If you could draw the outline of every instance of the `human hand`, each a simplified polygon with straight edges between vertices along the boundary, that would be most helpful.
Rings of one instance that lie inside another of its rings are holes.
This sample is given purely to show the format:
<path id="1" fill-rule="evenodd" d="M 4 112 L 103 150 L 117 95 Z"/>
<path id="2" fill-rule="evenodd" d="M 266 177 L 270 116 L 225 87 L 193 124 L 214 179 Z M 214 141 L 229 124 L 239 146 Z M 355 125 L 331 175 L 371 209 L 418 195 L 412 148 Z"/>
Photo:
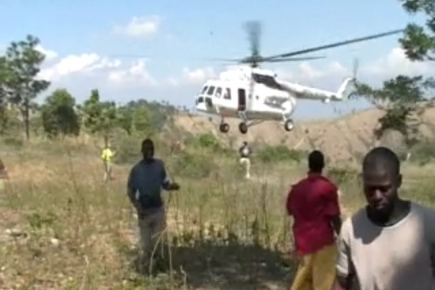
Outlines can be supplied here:
<path id="1" fill-rule="evenodd" d="M 169 186 L 169 190 L 175 190 L 175 191 L 180 189 L 180 187 L 178 183 L 174 182 L 175 183 L 171 183 Z"/>

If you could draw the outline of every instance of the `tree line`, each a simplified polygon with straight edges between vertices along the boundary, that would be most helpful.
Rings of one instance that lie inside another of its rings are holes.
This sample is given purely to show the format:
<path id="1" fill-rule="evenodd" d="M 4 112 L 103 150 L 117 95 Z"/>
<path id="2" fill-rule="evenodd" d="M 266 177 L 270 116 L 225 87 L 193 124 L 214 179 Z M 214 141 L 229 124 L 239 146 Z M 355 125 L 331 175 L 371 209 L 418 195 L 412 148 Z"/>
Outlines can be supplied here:
<path id="1" fill-rule="evenodd" d="M 81 104 L 77 104 L 75 99 L 65 88 L 57 89 L 45 98 L 44 102 L 40 105 L 35 102 L 36 98 L 50 87 L 50 82 L 39 77 L 41 66 L 45 59 L 44 53 L 37 49 L 40 41 L 36 36 L 28 35 L 24 40 L 11 43 L 7 49 L 5 54 L 0 56 L 0 134 L 4 135 L 9 131 L 22 127 L 27 140 L 31 135 L 31 123 L 38 123 L 46 136 L 53 138 L 66 135 L 78 136 L 83 129 L 93 134 L 99 134 L 107 139 L 114 129 L 123 129 L 128 135 L 136 131 L 145 132 L 160 128 L 171 114 L 172 115 L 177 109 L 166 102 L 149 102 L 142 99 L 118 106 L 112 101 L 102 101 L 98 89 L 93 89 L 87 99 Z"/>

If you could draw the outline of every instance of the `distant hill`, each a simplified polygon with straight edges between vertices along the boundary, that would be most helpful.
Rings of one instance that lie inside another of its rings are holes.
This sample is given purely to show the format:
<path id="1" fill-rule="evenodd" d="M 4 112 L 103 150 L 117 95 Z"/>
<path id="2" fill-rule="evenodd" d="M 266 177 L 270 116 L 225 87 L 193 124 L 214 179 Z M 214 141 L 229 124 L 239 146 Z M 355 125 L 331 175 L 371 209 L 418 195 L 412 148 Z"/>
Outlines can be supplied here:
<path id="1" fill-rule="evenodd" d="M 377 120 L 382 116 L 383 112 L 377 109 L 370 109 L 335 118 L 300 122 L 295 124 L 295 129 L 291 132 L 286 132 L 280 122 L 267 121 L 251 127 L 245 136 L 238 131 L 239 120 L 233 119 L 227 120 L 231 128 L 229 133 L 225 134 L 219 132 L 218 123 L 210 121 L 207 117 L 193 115 L 186 113 L 178 113 L 172 116 L 173 128 L 166 126 L 165 131 L 169 134 L 176 130 L 179 140 L 186 132 L 195 135 L 208 132 L 213 134 L 231 146 L 238 146 L 245 140 L 252 143 L 267 143 L 271 145 L 285 145 L 295 149 L 310 150 L 314 148 L 321 149 L 330 157 L 335 160 L 346 160 L 353 159 L 357 156 L 364 154 L 370 146 L 374 145 L 373 131 L 378 124 Z M 422 124 L 418 126 L 421 134 L 430 139 L 435 138 L 435 108 L 428 108 L 420 117 Z M 387 134 L 382 142 L 393 143 L 401 142 L 393 135 Z"/>

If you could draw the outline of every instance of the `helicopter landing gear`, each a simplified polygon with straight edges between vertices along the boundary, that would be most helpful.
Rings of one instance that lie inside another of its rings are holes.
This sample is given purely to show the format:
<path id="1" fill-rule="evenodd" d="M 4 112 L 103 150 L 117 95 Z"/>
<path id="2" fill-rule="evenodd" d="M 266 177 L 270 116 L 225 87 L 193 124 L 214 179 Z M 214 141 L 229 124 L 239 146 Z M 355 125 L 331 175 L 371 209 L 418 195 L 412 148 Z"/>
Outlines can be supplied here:
<path id="1" fill-rule="evenodd" d="M 238 115 L 241 120 L 241 123 L 239 125 L 239 129 L 240 133 L 245 134 L 248 132 L 247 117 L 245 111 L 238 111 Z"/>
<path id="2" fill-rule="evenodd" d="M 293 120 L 289 119 L 285 121 L 284 124 L 284 129 L 288 132 L 292 131 L 294 129 L 294 125 Z"/>
<path id="3" fill-rule="evenodd" d="M 228 133 L 230 128 L 229 124 L 224 122 L 222 122 L 219 127 L 220 132 L 224 133 Z"/>
<path id="4" fill-rule="evenodd" d="M 242 134 L 246 134 L 248 130 L 248 126 L 245 122 L 241 122 L 239 125 L 239 130 Z"/>

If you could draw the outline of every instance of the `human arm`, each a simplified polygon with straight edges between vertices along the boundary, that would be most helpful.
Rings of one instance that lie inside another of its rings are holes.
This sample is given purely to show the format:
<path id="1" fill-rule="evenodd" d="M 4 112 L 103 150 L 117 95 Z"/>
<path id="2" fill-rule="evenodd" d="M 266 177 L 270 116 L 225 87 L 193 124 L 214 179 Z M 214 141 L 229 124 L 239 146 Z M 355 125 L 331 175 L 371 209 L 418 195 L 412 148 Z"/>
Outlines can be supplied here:
<path id="1" fill-rule="evenodd" d="M 286 207 L 287 214 L 290 216 L 292 215 L 292 201 L 291 197 L 293 192 L 293 186 L 292 186 L 287 196 Z"/>
<path id="2" fill-rule="evenodd" d="M 353 279 L 355 275 L 354 265 L 353 265 L 350 248 L 350 232 L 349 228 L 350 220 L 348 220 L 343 226 L 338 239 L 337 251 L 336 262 L 335 269 L 336 267 L 336 275 L 335 280 L 330 290 L 350 290 L 352 285 Z"/>
<path id="3" fill-rule="evenodd" d="M 165 167 L 163 162 L 161 162 L 161 174 L 162 184 L 162 188 L 168 191 L 174 191 L 179 190 L 180 186 L 176 183 L 171 181 L 169 177 L 167 175 Z"/>
<path id="4" fill-rule="evenodd" d="M 135 168 L 132 168 L 132 169 L 129 174 L 127 182 L 127 195 L 131 203 L 135 208 L 139 210 L 140 209 L 140 205 L 138 200 L 136 196 L 137 189 L 134 182 L 136 171 L 135 173 Z"/>
<path id="5" fill-rule="evenodd" d="M 331 223 L 337 235 L 340 233 L 341 228 L 342 224 L 340 208 L 338 194 L 338 190 L 336 186 L 332 184 L 327 184 L 324 192 L 325 214 L 330 220 Z"/>
<path id="6" fill-rule="evenodd" d="M 428 240 L 430 248 L 430 256 L 432 267 L 433 274 L 435 277 L 435 211 L 434 209 L 425 207 L 425 225 L 426 235 L 428 238 Z"/>

